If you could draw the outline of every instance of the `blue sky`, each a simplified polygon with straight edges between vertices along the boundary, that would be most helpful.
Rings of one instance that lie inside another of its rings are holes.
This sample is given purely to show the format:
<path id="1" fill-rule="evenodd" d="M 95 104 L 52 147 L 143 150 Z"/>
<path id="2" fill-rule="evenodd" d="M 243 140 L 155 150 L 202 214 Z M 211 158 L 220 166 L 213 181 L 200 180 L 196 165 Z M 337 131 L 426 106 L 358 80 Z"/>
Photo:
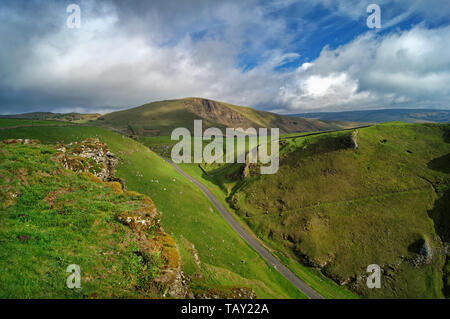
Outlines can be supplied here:
<path id="1" fill-rule="evenodd" d="M 0 56 L 0 113 L 8 114 L 34 111 L 85 112 L 104 112 L 137 106 L 155 100 L 197 96 L 283 113 L 395 108 L 450 108 L 450 26 L 450 2 L 446 0 L 413 0 L 381 1 L 331 0 L 220 1 L 204 0 L 181 1 L 171 0 L 157 1 L 83 0 L 75 1 L 3 0 L 0 4 L 0 38 L 2 45 Z M 366 8 L 372 2 L 381 7 L 381 29 L 368 29 Z M 81 7 L 81 28 L 67 29 L 67 6 L 73 2 Z"/>

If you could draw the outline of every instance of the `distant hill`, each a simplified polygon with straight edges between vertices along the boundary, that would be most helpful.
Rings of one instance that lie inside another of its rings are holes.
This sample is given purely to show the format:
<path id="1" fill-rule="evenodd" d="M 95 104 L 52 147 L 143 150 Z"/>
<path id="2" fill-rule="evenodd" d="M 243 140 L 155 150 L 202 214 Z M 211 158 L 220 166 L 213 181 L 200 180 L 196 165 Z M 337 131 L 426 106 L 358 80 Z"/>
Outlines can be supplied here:
<path id="1" fill-rule="evenodd" d="M 384 110 L 374 110 L 356 111 L 334 112 L 300 113 L 292 116 L 304 118 L 317 119 L 327 121 L 345 121 L 365 123 L 379 123 L 396 121 L 400 121 L 408 123 L 446 123 L 450 122 L 450 110 L 411 109 L 386 109 Z"/>
<path id="2" fill-rule="evenodd" d="M 203 119 L 203 128 L 216 127 L 222 129 L 226 127 L 239 128 L 259 127 L 280 128 L 280 133 L 332 130 L 352 125 L 345 123 L 329 122 L 313 119 L 305 119 L 281 115 L 216 101 L 200 98 L 185 98 L 185 99 L 157 101 L 127 110 L 110 113 L 99 118 L 95 123 L 101 126 L 113 128 L 129 135 L 154 136 L 169 136 L 174 128 L 183 127 L 193 130 L 194 119 Z"/>
<path id="3" fill-rule="evenodd" d="M 101 116 L 101 114 L 93 113 L 94 114 L 71 113 L 63 113 L 41 112 L 33 112 L 29 113 L 10 115 L 0 115 L 0 118 L 12 118 L 19 119 L 42 120 L 56 120 L 73 122 L 80 123 L 87 122 L 91 120 L 94 120 Z"/>

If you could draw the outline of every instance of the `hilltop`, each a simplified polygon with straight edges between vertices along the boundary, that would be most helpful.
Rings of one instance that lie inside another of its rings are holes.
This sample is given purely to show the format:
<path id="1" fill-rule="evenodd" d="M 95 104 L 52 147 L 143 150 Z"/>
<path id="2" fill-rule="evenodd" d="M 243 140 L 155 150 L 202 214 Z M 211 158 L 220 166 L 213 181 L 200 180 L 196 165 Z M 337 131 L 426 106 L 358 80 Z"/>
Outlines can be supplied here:
<path id="1" fill-rule="evenodd" d="M 248 107 L 238 106 L 227 103 L 200 98 L 184 98 L 186 99 L 170 100 L 154 102 L 130 109 L 111 113 L 101 117 L 93 124 L 114 129 L 129 135 L 148 136 L 170 136 L 172 130 L 178 127 L 184 127 L 193 131 L 194 120 L 199 119 L 203 120 L 203 128 L 216 127 L 222 129 L 228 127 L 232 128 L 269 127 L 280 128 L 281 133 L 334 130 L 347 126 L 347 123 L 328 122 L 312 119 L 296 118 L 253 109 Z"/>

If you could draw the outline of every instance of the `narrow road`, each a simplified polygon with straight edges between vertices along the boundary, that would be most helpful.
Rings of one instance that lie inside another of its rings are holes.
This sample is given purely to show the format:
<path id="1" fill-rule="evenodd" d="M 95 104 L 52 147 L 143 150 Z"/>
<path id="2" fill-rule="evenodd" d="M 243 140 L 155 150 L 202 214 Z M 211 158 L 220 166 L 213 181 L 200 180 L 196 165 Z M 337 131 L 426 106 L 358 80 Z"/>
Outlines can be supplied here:
<path id="1" fill-rule="evenodd" d="M 201 183 L 186 173 L 176 164 L 166 158 L 162 158 L 177 170 L 182 175 L 188 179 L 196 185 L 197 185 L 232 228 L 237 232 L 239 236 L 243 239 L 255 250 L 259 253 L 261 257 L 271 265 L 282 275 L 310 299 L 323 299 L 323 297 L 311 288 L 286 267 L 265 248 L 240 225 L 210 191 Z"/>

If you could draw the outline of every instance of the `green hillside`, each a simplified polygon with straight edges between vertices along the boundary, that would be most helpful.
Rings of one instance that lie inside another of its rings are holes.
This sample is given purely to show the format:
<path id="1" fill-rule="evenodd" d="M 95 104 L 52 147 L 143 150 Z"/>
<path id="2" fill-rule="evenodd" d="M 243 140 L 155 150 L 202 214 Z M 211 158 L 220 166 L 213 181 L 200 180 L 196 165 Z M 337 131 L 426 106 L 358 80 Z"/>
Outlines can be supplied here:
<path id="1" fill-rule="evenodd" d="M 173 283 L 160 277 L 163 272 L 177 272 L 178 267 L 172 265 L 166 256 L 170 256 L 178 262 L 179 256 L 174 246 L 167 247 L 170 237 L 162 232 L 158 224 L 158 215 L 151 199 L 137 193 L 123 192 L 119 183 L 105 183 L 90 173 L 78 174 L 65 168 L 56 160 L 60 153 L 54 145 L 43 145 L 36 141 L 8 140 L 0 143 L 0 270 L 0 298 L 157 298 L 163 296 L 164 286 Z M 140 232 L 120 221 L 118 217 L 139 214 L 149 214 L 146 220 L 153 226 Z M 66 285 L 68 274 L 65 269 L 72 264 L 80 265 L 81 274 L 81 289 L 68 289 Z"/>
<path id="2" fill-rule="evenodd" d="M 0 115 L 0 118 L 5 119 L 14 119 L 37 120 L 53 120 L 70 122 L 79 123 L 84 123 L 95 120 L 102 115 L 95 113 L 90 114 L 76 113 L 63 113 L 41 112 L 33 112 L 31 113 L 18 114 L 10 115 Z"/>
<path id="3" fill-rule="evenodd" d="M 448 296 L 449 282 L 447 257 L 450 223 L 449 210 L 450 148 L 449 125 L 411 125 L 400 123 L 391 123 L 358 129 L 354 136 L 352 130 L 299 137 L 295 134 L 285 135 L 280 143 L 281 162 L 279 173 L 260 177 L 258 166 L 250 166 L 251 177 L 242 181 L 241 174 L 244 164 L 202 164 L 202 169 L 196 164 L 182 164 L 183 169 L 200 180 L 224 203 L 231 203 L 230 212 L 236 212 L 242 222 L 275 250 L 280 259 L 304 280 L 323 295 L 333 298 L 347 296 L 343 286 L 365 297 L 408 298 L 433 298 Z M 383 289 L 371 290 L 365 288 L 366 266 L 377 262 L 385 271 Z M 139 139 L 151 148 L 169 155 L 172 141 L 148 137 Z M 329 278 L 342 285 L 340 290 L 321 278 L 314 268 L 319 270 Z M 428 246 L 433 253 L 427 255 Z"/>
<path id="4" fill-rule="evenodd" d="M 242 181 L 241 171 L 243 164 L 212 165 L 182 164 L 183 169 L 206 185 L 242 224 L 265 242 L 289 268 L 324 296 L 330 298 L 353 298 L 351 291 L 365 298 L 441 298 L 448 294 L 450 264 L 447 257 L 449 237 L 450 219 L 448 214 L 450 181 L 450 125 L 389 123 L 360 129 L 320 134 L 301 137 L 291 134 L 280 141 L 281 155 L 280 169 L 277 174 L 260 176 L 258 166 L 250 166 L 250 177 Z M 233 296 L 237 288 L 261 298 L 299 298 L 304 297 L 239 238 L 202 194 L 163 160 L 138 142 L 101 128 L 70 126 L 7 128 L 0 130 L 0 140 L 12 138 L 39 138 L 44 144 L 67 143 L 95 137 L 107 144 L 120 159 L 116 175 L 125 180 L 128 191 L 137 191 L 151 197 L 162 216 L 161 222 L 165 231 L 174 238 L 181 258 L 182 269 L 189 280 L 189 287 L 195 296 Z M 382 289 L 369 289 L 365 286 L 367 265 L 375 263 L 383 268 Z M 159 152 L 168 154 L 173 143 L 167 136 L 154 137 L 141 137 L 140 141 Z M 123 296 L 132 296 L 133 290 L 124 292 Z"/>
<path id="5" fill-rule="evenodd" d="M 234 290 L 241 289 L 260 298 L 305 298 L 301 293 L 268 264 L 237 235 L 212 206 L 203 194 L 188 181 L 181 176 L 166 162 L 142 145 L 118 134 L 100 128 L 71 126 L 57 127 L 28 127 L 0 130 L 0 140 L 12 138 L 39 138 L 43 144 L 53 144 L 59 142 L 83 141 L 87 138 L 98 138 L 107 145 L 119 158 L 116 176 L 125 179 L 128 191 L 136 191 L 151 197 L 162 216 L 161 223 L 165 231 L 174 238 L 181 257 L 182 270 L 189 279 L 189 286 L 194 296 L 205 297 L 211 296 L 228 297 L 235 297 Z"/>
<path id="6" fill-rule="evenodd" d="M 182 164 L 183 169 L 203 182 L 224 203 L 231 203 L 230 212 L 236 212 L 243 223 L 275 250 L 280 259 L 309 284 L 325 296 L 333 298 L 350 295 L 326 281 L 309 266 L 319 270 L 329 278 L 363 296 L 395 298 L 441 297 L 448 288 L 448 266 L 444 267 L 449 239 L 450 219 L 448 214 L 450 165 L 449 125 L 409 125 L 398 122 L 357 129 L 356 139 L 357 149 L 353 149 L 352 130 L 298 137 L 299 134 L 286 134 L 280 142 L 281 163 L 279 173 L 260 177 L 258 166 L 250 166 L 251 177 L 243 181 L 241 174 L 244 164 L 200 164 Z M 387 276 L 384 289 L 372 290 L 365 288 L 366 268 L 370 263 L 379 263 Z M 174 142 L 162 137 L 140 137 L 141 141 L 152 149 L 167 155 Z M 429 245 L 434 253 L 432 257 L 424 256 L 422 250 Z"/>
<path id="7" fill-rule="evenodd" d="M 227 127 L 240 128 L 258 127 L 280 128 L 280 132 L 299 132 L 321 130 L 332 130 L 344 127 L 351 124 L 343 123 L 329 123 L 317 120 L 294 118 L 235 105 L 199 98 L 185 98 L 185 99 L 161 101 L 147 104 L 139 107 L 104 115 L 96 121 L 95 125 L 111 128 L 130 135 L 143 136 L 170 136 L 174 128 L 181 127 L 187 128 L 193 132 L 194 119 L 203 119 L 203 128 L 216 127 L 223 129 Z"/>
<path id="8" fill-rule="evenodd" d="M 0 118 L 0 129 L 17 127 L 30 126 L 53 126 L 58 125 L 63 126 L 70 125 L 71 123 L 53 120 L 38 120 L 22 119 L 18 119 L 12 118 L 10 119 Z"/>
<path id="9" fill-rule="evenodd" d="M 251 168 L 252 176 L 233 190 L 230 200 L 240 216 L 258 236 L 284 255 L 305 264 L 320 268 L 327 276 L 366 297 L 411 298 L 439 298 L 444 296 L 444 282 L 448 276 L 444 269 L 449 238 L 450 220 L 449 216 L 450 164 L 450 125 L 388 123 L 358 130 L 356 150 L 352 146 L 352 131 L 331 133 L 292 139 L 282 140 L 280 169 L 277 174 L 260 176 L 255 168 Z M 365 285 L 366 267 L 373 263 L 381 265 L 384 272 L 382 289 L 368 289 Z"/>

